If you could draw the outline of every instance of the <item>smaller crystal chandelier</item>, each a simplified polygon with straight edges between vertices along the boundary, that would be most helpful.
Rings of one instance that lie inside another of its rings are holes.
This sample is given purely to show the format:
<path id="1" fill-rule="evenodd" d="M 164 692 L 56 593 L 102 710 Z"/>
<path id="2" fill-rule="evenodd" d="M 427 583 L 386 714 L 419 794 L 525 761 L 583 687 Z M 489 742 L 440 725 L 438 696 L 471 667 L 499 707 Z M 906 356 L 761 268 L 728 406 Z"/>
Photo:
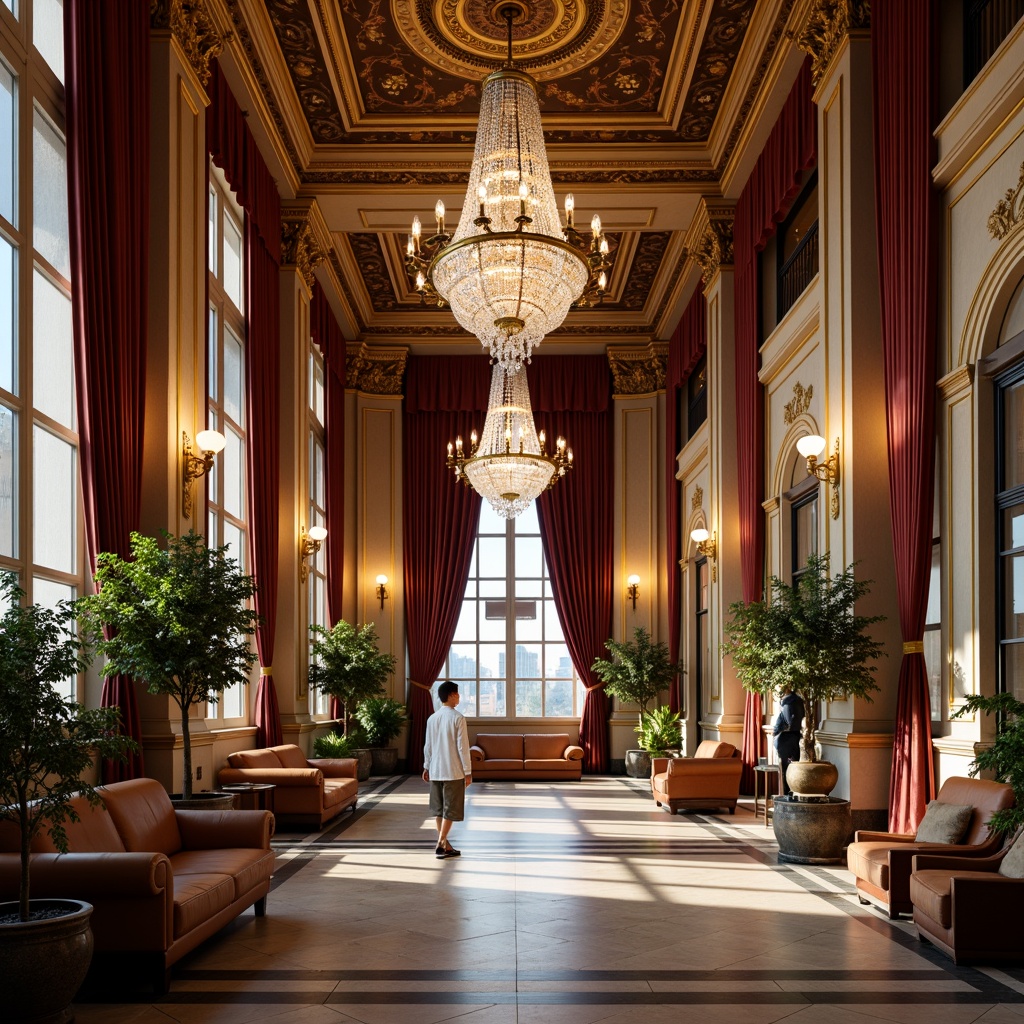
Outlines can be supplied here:
<path id="1" fill-rule="evenodd" d="M 488 409 L 482 437 L 479 441 L 475 429 L 471 434 L 469 455 L 465 454 L 461 436 L 447 446 L 447 467 L 454 470 L 456 478 L 475 490 L 490 503 L 499 516 L 509 520 L 519 515 L 542 493 L 551 487 L 572 468 L 573 454 L 564 437 L 558 437 L 554 453 L 548 455 L 545 432 L 536 433 L 525 372 L 508 373 L 500 364 L 494 364 Z"/>

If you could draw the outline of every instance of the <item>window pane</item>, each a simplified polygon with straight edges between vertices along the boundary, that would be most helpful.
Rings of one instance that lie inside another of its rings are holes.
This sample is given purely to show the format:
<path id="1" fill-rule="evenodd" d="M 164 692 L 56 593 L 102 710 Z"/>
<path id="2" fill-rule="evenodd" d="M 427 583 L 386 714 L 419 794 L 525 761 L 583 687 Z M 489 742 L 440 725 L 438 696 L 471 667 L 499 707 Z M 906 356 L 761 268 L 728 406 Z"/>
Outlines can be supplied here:
<path id="1" fill-rule="evenodd" d="M 73 600 L 76 596 L 74 588 L 60 583 L 36 577 L 33 581 L 33 602 L 53 610 L 61 600 Z M 63 696 L 73 699 L 77 698 L 77 676 L 73 675 L 59 684 L 54 684 L 54 689 Z"/>
<path id="2" fill-rule="evenodd" d="M 223 368 L 224 386 L 224 413 L 238 425 L 243 425 L 243 386 L 242 343 L 230 328 L 226 328 L 224 338 L 224 364 Z"/>
<path id="3" fill-rule="evenodd" d="M 544 714 L 548 716 L 563 716 L 567 717 L 573 715 L 573 684 L 571 679 L 550 680 L 546 685 L 545 694 Z"/>
<path id="4" fill-rule="evenodd" d="M 228 553 L 244 570 L 246 562 L 245 540 L 242 531 L 233 524 L 225 521 L 223 527 L 224 543 L 228 548 Z"/>
<path id="5" fill-rule="evenodd" d="M 547 679 L 560 678 L 571 679 L 574 671 L 568 648 L 563 644 L 547 644 L 545 648 L 545 671 Z"/>
<path id="6" fill-rule="evenodd" d="M 448 677 L 454 680 L 475 678 L 477 674 L 477 666 L 474 644 L 453 644 L 449 653 L 448 666 Z"/>
<path id="7" fill-rule="evenodd" d="M 17 436 L 17 414 L 4 406 L 0 406 L 0 554 L 11 557 L 17 557 L 17 482 L 19 478 L 17 462 L 18 441 Z"/>
<path id="8" fill-rule="evenodd" d="M 223 280 L 225 292 L 238 310 L 242 311 L 243 292 L 242 285 L 242 236 L 232 219 L 225 215 L 223 219 L 224 231 L 224 275 Z"/>
<path id="9" fill-rule="evenodd" d="M 553 599 L 544 602 L 544 638 L 549 641 L 562 641 L 564 637 Z"/>
<path id="10" fill-rule="evenodd" d="M 63 0 L 33 0 L 33 43 L 59 80 L 64 82 L 64 49 Z"/>
<path id="11" fill-rule="evenodd" d="M 926 617 L 926 624 L 938 624 L 941 620 L 941 582 L 940 549 L 938 544 L 933 543 Z"/>
<path id="12" fill-rule="evenodd" d="M 33 521 L 34 531 L 34 562 L 69 574 L 76 571 L 76 485 L 77 477 L 75 447 L 38 426 L 33 429 L 34 462 L 33 469 L 34 497 Z"/>
<path id="13" fill-rule="evenodd" d="M 72 327 L 72 309 L 70 299 L 44 275 L 37 270 L 33 274 L 34 305 L 33 310 L 33 328 L 34 404 L 40 411 L 71 430 L 75 429 L 74 365 Z"/>
<path id="14" fill-rule="evenodd" d="M 242 439 L 234 430 L 225 429 L 226 445 L 220 461 L 223 475 L 223 507 L 227 513 L 239 519 L 243 519 L 244 499 L 244 476 L 242 463 L 243 453 Z"/>
<path id="15" fill-rule="evenodd" d="M 516 715 L 520 717 L 540 717 L 543 711 L 542 704 L 542 685 L 539 680 L 525 681 L 517 679 L 515 691 L 515 701 Z"/>
<path id="16" fill-rule="evenodd" d="M 16 156 L 17 149 L 15 142 L 15 77 L 5 65 L 0 62 L 0 215 L 16 226 L 15 211 Z"/>
<path id="17" fill-rule="evenodd" d="M 1018 643 L 1006 645 L 1003 649 L 1004 661 L 1003 689 L 1007 692 L 1011 692 L 1018 701 L 1024 700 L 1024 645 Z"/>
<path id="18" fill-rule="evenodd" d="M 317 422 L 322 426 L 325 422 L 325 385 L 324 368 L 320 363 L 314 360 L 313 385 L 311 392 L 312 408 Z"/>
<path id="19" fill-rule="evenodd" d="M 475 714 L 481 717 L 504 717 L 506 713 L 506 697 L 504 681 L 499 679 L 481 679 L 479 685 L 479 706 Z"/>
<path id="20" fill-rule="evenodd" d="M 478 541 L 479 564 L 479 573 L 480 577 L 505 579 L 506 573 L 506 542 L 504 536 L 500 538 L 483 537 Z"/>
<path id="21" fill-rule="evenodd" d="M 540 530 L 536 503 L 531 503 L 515 520 L 515 531 L 518 536 L 530 534 L 539 536 Z"/>
<path id="22" fill-rule="evenodd" d="M 454 637 L 455 642 L 475 641 L 476 636 L 476 602 L 464 602 L 462 606 Z"/>
<path id="23" fill-rule="evenodd" d="M 1014 505 L 1003 510 L 1003 530 L 1002 543 L 1004 551 L 1013 550 L 1024 548 L 1024 505 Z"/>
<path id="24" fill-rule="evenodd" d="M 515 539 L 515 568 L 517 578 L 527 577 L 540 578 L 543 573 L 543 558 L 540 537 L 525 537 L 517 535 Z"/>
<path id="25" fill-rule="evenodd" d="M 223 692 L 220 699 L 220 718 L 238 718 L 244 716 L 244 707 L 246 687 L 240 683 L 228 687 Z M 209 705 L 209 712 L 217 713 L 217 705 Z"/>
<path id="26" fill-rule="evenodd" d="M 0 235 L 0 387 L 9 392 L 16 393 L 15 380 L 15 352 L 14 339 L 17 333 L 16 319 L 17 307 L 17 251 Z"/>
<path id="27" fill-rule="evenodd" d="M 33 147 L 34 170 L 33 177 L 33 243 L 37 251 L 66 279 L 70 276 L 68 218 L 65 142 L 37 109 L 34 118 Z"/>
<path id="28" fill-rule="evenodd" d="M 208 318 L 207 384 L 207 394 L 211 400 L 216 401 L 218 396 L 219 364 L 218 325 L 218 314 L 216 308 L 210 307 Z M 210 428 L 216 429 L 216 419 L 211 417 Z"/>
<path id="29" fill-rule="evenodd" d="M 207 225 L 208 239 L 208 270 L 216 277 L 218 271 L 217 264 L 217 193 L 214 187 L 210 185 L 208 201 L 208 221 Z"/>
<path id="30" fill-rule="evenodd" d="M 507 634 L 507 622 L 505 613 L 506 603 L 503 599 L 499 601 L 486 601 L 483 606 L 483 613 L 480 617 L 478 627 L 478 639 L 482 641 L 492 641 L 504 644 Z M 474 601 L 473 606 L 480 607 Z"/>
<path id="31" fill-rule="evenodd" d="M 478 533 L 482 535 L 486 534 L 501 535 L 504 539 L 506 527 L 506 521 L 500 517 L 487 502 L 481 502 L 481 511 L 478 529 Z"/>
<path id="32" fill-rule="evenodd" d="M 793 535 L 793 558 L 792 567 L 793 573 L 797 574 L 806 567 L 807 561 L 809 556 L 817 553 L 817 537 L 818 533 L 817 514 L 818 507 L 817 496 L 794 508 L 793 513 L 794 524 Z"/>
<path id="33" fill-rule="evenodd" d="M 517 641 L 539 641 L 543 639 L 543 625 L 541 617 L 541 608 L 539 603 L 535 602 L 519 601 L 517 605 L 517 612 L 515 626 L 515 637 Z M 531 605 L 534 613 L 532 618 L 525 616 Z"/>
<path id="34" fill-rule="evenodd" d="M 523 644 L 517 643 L 515 647 L 515 656 L 516 660 L 515 671 L 516 680 L 527 679 L 536 679 L 541 678 L 541 644 Z"/>
<path id="35" fill-rule="evenodd" d="M 480 644 L 478 648 L 479 667 L 478 672 L 480 678 L 504 678 L 506 657 L 505 644 Z"/>
<path id="36" fill-rule="evenodd" d="M 924 631 L 923 641 L 924 647 L 923 651 L 929 680 L 929 686 L 931 710 L 931 721 L 942 721 L 941 662 L 941 632 L 938 628 Z"/>

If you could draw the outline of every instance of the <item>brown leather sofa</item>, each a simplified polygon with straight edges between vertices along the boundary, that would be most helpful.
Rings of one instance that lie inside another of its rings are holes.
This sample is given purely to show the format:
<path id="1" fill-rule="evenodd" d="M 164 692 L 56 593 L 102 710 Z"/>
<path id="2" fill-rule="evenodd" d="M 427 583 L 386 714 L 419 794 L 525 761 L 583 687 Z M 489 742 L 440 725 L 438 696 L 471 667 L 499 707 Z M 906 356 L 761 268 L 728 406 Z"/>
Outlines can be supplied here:
<path id="1" fill-rule="evenodd" d="M 499 780 L 581 780 L 583 759 L 583 747 L 570 743 L 569 734 L 477 734 L 470 750 L 474 781 L 490 779 Z"/>
<path id="2" fill-rule="evenodd" d="M 738 749 L 724 741 L 704 740 L 698 746 L 693 757 L 667 758 L 653 758 L 652 763 L 651 786 L 653 797 L 658 807 L 665 806 L 673 815 L 680 809 L 726 809 L 733 815 L 739 795 L 742 767 Z"/>
<path id="3" fill-rule="evenodd" d="M 910 888 L 914 922 L 920 937 L 941 949 L 958 964 L 1010 962 L 1021 963 L 1024 959 L 1024 930 L 1020 927 L 1024 916 L 1024 879 L 1005 877 L 997 872 L 1005 851 L 992 856 L 963 858 L 938 854 L 919 854 L 914 857 Z"/>
<path id="4" fill-rule="evenodd" d="M 873 903 L 886 911 L 891 919 L 913 912 L 910 889 L 913 857 L 921 852 L 964 857 L 986 857 L 998 851 L 1002 841 L 999 835 L 990 833 L 988 823 L 994 811 L 1014 805 L 1014 794 L 1009 785 L 974 778 L 954 777 L 944 782 L 936 798 L 939 802 L 958 805 L 969 805 L 974 808 L 965 836 L 959 844 L 918 843 L 914 835 L 859 830 L 847 850 L 847 866 L 856 878 L 856 886 L 861 903 Z"/>
<path id="5" fill-rule="evenodd" d="M 218 777 L 220 786 L 242 783 L 270 783 L 276 786 L 274 793 L 274 812 L 279 825 L 302 825 L 318 829 L 347 808 L 355 809 L 358 795 L 357 763 L 356 759 L 308 759 L 298 746 L 287 744 L 267 748 L 239 751 L 228 756 L 228 767 L 221 770 Z"/>
<path id="6" fill-rule="evenodd" d="M 31 867 L 31 891 L 34 898 L 75 898 L 94 905 L 91 923 L 97 954 L 113 953 L 128 971 L 135 960 L 150 973 L 156 991 L 167 991 L 171 965 L 253 905 L 257 916 L 263 916 L 275 861 L 270 845 L 274 817 L 267 811 L 176 810 L 159 781 L 144 778 L 116 783 L 99 789 L 105 805 L 94 809 L 83 796 L 71 802 L 80 820 L 65 825 L 70 853 L 58 854 L 47 834 L 34 837 Z M 19 828 L 7 821 L 0 833 L 0 900 L 17 899 L 20 871 Z"/>

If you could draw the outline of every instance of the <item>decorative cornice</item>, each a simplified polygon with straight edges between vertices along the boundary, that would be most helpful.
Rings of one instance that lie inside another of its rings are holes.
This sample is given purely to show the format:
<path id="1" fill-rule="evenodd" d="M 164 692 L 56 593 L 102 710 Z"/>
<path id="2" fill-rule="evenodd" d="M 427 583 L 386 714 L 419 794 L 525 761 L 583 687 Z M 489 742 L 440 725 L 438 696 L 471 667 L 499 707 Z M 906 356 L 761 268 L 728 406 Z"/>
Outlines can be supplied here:
<path id="1" fill-rule="evenodd" d="M 695 489 L 691 499 L 691 511 L 695 511 L 702 507 L 703 497 L 703 491 L 702 487 L 698 485 Z"/>
<path id="2" fill-rule="evenodd" d="M 371 348 L 364 344 L 357 348 L 349 346 L 346 363 L 346 387 L 366 394 L 381 395 L 402 395 L 404 374 L 409 351 L 407 348 Z"/>
<path id="3" fill-rule="evenodd" d="M 870 0 L 813 0 L 803 28 L 794 38 L 796 45 L 812 57 L 811 73 L 814 86 L 818 86 L 824 77 L 833 58 L 851 30 L 870 28 Z"/>
<path id="4" fill-rule="evenodd" d="M 315 282 L 314 271 L 326 258 L 328 254 L 321 248 L 308 212 L 298 214 L 286 213 L 282 218 L 282 265 L 294 265 L 311 291 Z"/>
<path id="5" fill-rule="evenodd" d="M 813 394 L 813 385 L 806 388 L 798 381 L 794 384 L 793 393 L 793 399 L 784 406 L 784 420 L 787 426 L 792 424 L 799 416 L 806 412 L 810 405 Z"/>
<path id="6" fill-rule="evenodd" d="M 948 400 L 963 392 L 970 390 L 973 384 L 975 373 L 975 365 L 967 364 L 958 367 L 940 379 L 937 383 L 938 388 L 943 398 Z"/>
<path id="7" fill-rule="evenodd" d="M 734 261 L 733 226 L 733 212 L 730 208 L 725 214 L 708 207 L 709 220 L 696 245 L 686 248 L 686 256 L 696 262 L 701 269 L 701 276 L 705 284 L 709 283 L 723 266 L 732 266 Z"/>
<path id="8" fill-rule="evenodd" d="M 210 61 L 218 56 L 223 49 L 226 39 L 217 30 L 204 0 L 150 0 L 151 27 L 160 30 L 169 30 L 181 46 L 187 59 L 204 89 L 208 83 L 210 72 Z"/>
<path id="9" fill-rule="evenodd" d="M 667 372 L 668 356 L 668 344 L 656 342 L 642 348 L 610 347 L 606 350 L 613 381 L 613 395 L 635 395 L 650 394 L 664 390 Z"/>
<path id="10" fill-rule="evenodd" d="M 1022 163 L 1020 170 L 1017 186 L 1006 190 L 1004 198 L 1000 200 L 988 218 L 987 227 L 992 239 L 1000 240 L 1010 233 L 1024 218 L 1024 201 L 1021 196 L 1024 191 L 1024 163 Z"/>

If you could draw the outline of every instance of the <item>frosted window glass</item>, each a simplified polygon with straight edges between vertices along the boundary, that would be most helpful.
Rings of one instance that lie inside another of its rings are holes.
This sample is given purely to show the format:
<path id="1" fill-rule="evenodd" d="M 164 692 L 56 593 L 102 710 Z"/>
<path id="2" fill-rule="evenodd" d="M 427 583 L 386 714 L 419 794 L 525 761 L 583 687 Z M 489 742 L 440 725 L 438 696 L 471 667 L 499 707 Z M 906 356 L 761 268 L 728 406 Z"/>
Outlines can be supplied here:
<path id="1" fill-rule="evenodd" d="M 33 243 L 37 251 L 65 278 L 70 278 L 66 159 L 65 143 L 37 109 L 34 118 L 33 145 L 34 172 L 33 177 Z"/>
<path id="2" fill-rule="evenodd" d="M 33 0 L 33 43 L 59 80 L 64 82 L 64 47 L 63 0 Z"/>
<path id="3" fill-rule="evenodd" d="M 217 194 L 215 188 L 211 186 L 209 190 L 208 213 L 208 222 L 207 226 L 208 236 L 208 269 L 215 277 L 218 271 L 217 264 Z"/>
<path id="4" fill-rule="evenodd" d="M 0 236 L 0 387 L 11 393 L 17 393 L 15 383 L 15 352 L 14 339 L 17 333 L 17 265 L 18 251 Z"/>
<path id="5" fill-rule="evenodd" d="M 232 220 L 225 216 L 224 221 L 224 287 L 226 293 L 238 310 L 242 311 L 242 299 L 243 295 L 242 280 L 242 238 L 240 233 Z"/>
<path id="6" fill-rule="evenodd" d="M 224 359 L 223 374 L 224 395 L 223 399 L 225 415 L 238 424 L 243 424 L 243 390 L 242 343 L 230 329 L 226 329 L 224 339 Z"/>
<path id="7" fill-rule="evenodd" d="M 223 476 L 223 508 L 229 515 L 243 520 L 244 501 L 243 496 L 244 473 L 242 464 L 243 454 L 243 439 L 235 432 L 229 429 L 225 431 L 226 445 L 221 460 Z"/>
<path id="8" fill-rule="evenodd" d="M 228 549 L 228 555 L 236 561 L 244 571 L 246 561 L 245 542 L 244 533 L 232 523 L 224 522 L 224 543 Z"/>
<path id="9" fill-rule="evenodd" d="M 11 557 L 18 557 L 17 542 L 18 531 L 17 512 L 18 505 L 17 484 L 19 478 L 17 462 L 18 440 L 18 413 L 0 405 L 0 555 Z"/>
<path id="10" fill-rule="evenodd" d="M 33 519 L 35 548 L 34 562 L 67 573 L 76 573 L 76 452 L 73 446 L 36 425 L 33 431 L 34 459 L 33 471 L 34 491 Z"/>
<path id="11" fill-rule="evenodd" d="M 33 602 L 48 608 L 55 609 L 60 600 L 71 601 L 76 597 L 75 589 L 66 585 L 42 578 L 36 577 L 33 581 Z M 77 675 L 72 675 L 58 684 L 53 684 L 55 690 L 63 696 L 73 699 L 77 698 Z"/>
<path id="12" fill-rule="evenodd" d="M 35 408 L 70 429 L 75 430 L 74 368 L 71 301 L 60 289 L 56 288 L 46 276 L 36 270 L 34 276 L 33 356 L 35 371 L 33 380 Z"/>
<path id="13" fill-rule="evenodd" d="M 17 223 L 15 219 L 16 147 L 15 142 L 15 77 L 6 66 L 0 63 L 0 215 L 13 224 Z"/>
<path id="14" fill-rule="evenodd" d="M 219 375 L 218 370 L 218 356 L 217 352 L 218 330 L 218 315 L 216 309 L 210 307 L 208 321 L 208 361 L 207 368 L 208 390 L 208 396 L 216 402 Z M 215 429 L 217 424 L 211 423 L 211 429 Z"/>

